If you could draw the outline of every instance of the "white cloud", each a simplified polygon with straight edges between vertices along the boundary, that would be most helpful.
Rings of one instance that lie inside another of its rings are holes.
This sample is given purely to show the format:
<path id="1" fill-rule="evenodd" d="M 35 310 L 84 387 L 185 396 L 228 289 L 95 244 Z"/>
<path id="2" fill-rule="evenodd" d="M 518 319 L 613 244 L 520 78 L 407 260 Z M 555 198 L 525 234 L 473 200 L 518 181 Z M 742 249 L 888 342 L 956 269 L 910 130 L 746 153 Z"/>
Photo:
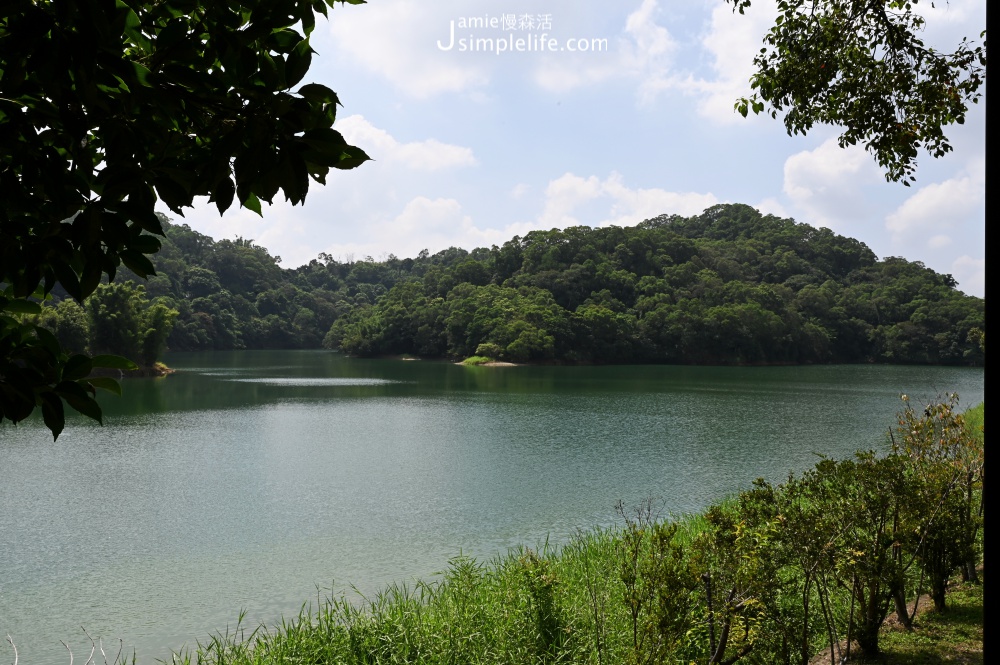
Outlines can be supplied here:
<path id="1" fill-rule="evenodd" d="M 519 183 L 511 189 L 510 193 L 510 197 L 516 200 L 522 199 L 531 189 L 530 185 L 526 183 Z"/>
<path id="2" fill-rule="evenodd" d="M 415 198 L 408 203 L 400 214 L 395 217 L 389 224 L 387 230 L 406 236 L 416 233 L 438 235 L 471 224 L 471 218 L 461 215 L 461 206 L 457 200 L 449 198 L 440 198 L 432 200 L 426 197 L 421 196 Z"/>
<path id="3" fill-rule="evenodd" d="M 832 137 L 813 150 L 796 153 L 787 158 L 784 167 L 784 192 L 799 209 L 806 213 L 808 219 L 799 220 L 840 231 L 853 223 L 863 221 L 871 215 L 870 207 L 862 189 L 867 185 L 880 182 L 882 177 L 869 155 L 857 145 L 842 150 Z"/>
<path id="4" fill-rule="evenodd" d="M 541 88 L 553 92 L 563 92 L 613 79 L 633 79 L 638 82 L 637 97 L 641 104 L 650 103 L 661 90 L 670 87 L 669 72 L 673 56 L 679 46 L 667 29 L 656 22 L 658 7 L 657 0 L 643 0 L 639 8 L 627 16 L 623 30 L 614 41 L 613 51 L 591 53 L 585 57 L 578 53 L 565 52 L 549 55 L 535 71 L 534 80 Z"/>
<path id="5" fill-rule="evenodd" d="M 973 218 L 980 218 L 985 199 L 985 184 L 983 162 L 978 161 L 962 174 L 939 183 L 934 183 L 923 186 L 886 217 L 885 224 L 895 244 L 911 246 L 921 244 L 928 238 L 927 245 L 932 248 L 939 248 L 951 242 L 950 236 L 941 232 L 959 228 Z"/>
<path id="6" fill-rule="evenodd" d="M 464 211 L 460 202 L 453 198 L 430 198 L 423 195 L 412 198 L 395 216 L 377 217 L 365 225 L 364 235 L 357 241 L 331 243 L 323 250 L 334 256 L 377 256 L 390 252 L 399 256 L 415 256 L 423 249 L 428 249 L 433 253 L 452 246 L 469 249 L 507 242 L 513 235 L 522 234 L 531 229 L 530 225 L 514 224 L 498 229 L 477 227 L 469 214 Z"/>
<path id="7" fill-rule="evenodd" d="M 946 235 L 935 235 L 928 240 L 927 245 L 929 249 L 942 249 L 952 244 L 953 241 L 951 237 Z"/>
<path id="8" fill-rule="evenodd" d="M 951 268 L 951 273 L 958 282 L 961 290 L 967 294 L 985 297 L 985 271 L 986 263 L 985 259 L 978 259 L 968 255 L 963 255 L 953 261 Z"/>
<path id="9" fill-rule="evenodd" d="M 768 197 L 759 202 L 755 207 L 760 212 L 765 215 L 770 214 L 782 218 L 787 218 L 789 216 L 784 207 L 778 200 L 772 197 Z"/>
<path id="10" fill-rule="evenodd" d="M 487 71 L 478 59 L 450 57 L 451 53 L 438 49 L 436 43 L 449 37 L 449 20 L 463 13 L 463 3 L 438 1 L 433 4 L 412 2 L 405 0 L 383 0 L 363 7 L 331 12 L 330 32 L 336 47 L 345 58 L 386 79 L 413 97 L 426 98 L 440 93 L 465 91 L 485 85 L 488 81 Z"/>
<path id="11" fill-rule="evenodd" d="M 472 150 L 467 147 L 443 143 L 434 139 L 415 142 L 401 143 L 384 130 L 375 127 L 361 115 L 354 115 L 337 121 L 337 128 L 351 144 L 363 146 L 367 153 L 377 162 L 397 163 L 411 169 L 429 171 L 454 167 L 475 165 L 476 161 Z"/>
<path id="12" fill-rule="evenodd" d="M 734 105 L 738 97 L 749 96 L 750 90 L 749 80 L 754 71 L 753 59 L 759 53 L 764 35 L 773 23 L 777 14 L 775 4 L 767 2 L 757 3 L 743 15 L 733 12 L 729 3 L 717 3 L 712 12 L 708 30 L 700 43 L 710 60 L 713 77 L 708 79 L 690 75 L 675 82 L 676 87 L 682 91 L 699 97 L 697 108 L 700 115 L 715 122 L 724 123 L 746 122 L 744 118 L 735 112 Z"/>
<path id="13" fill-rule="evenodd" d="M 595 199 L 601 195 L 602 183 L 595 175 L 585 178 L 568 173 L 555 180 L 549 182 L 545 194 L 546 198 L 544 209 L 539 219 L 542 228 L 563 228 L 581 223 L 572 214 L 579 206 Z"/>
<path id="14" fill-rule="evenodd" d="M 627 187 L 619 173 L 612 173 L 603 181 L 595 176 L 584 178 L 570 172 L 548 183 L 544 208 L 538 219 L 539 228 L 562 228 L 580 224 L 629 226 L 661 214 L 694 215 L 719 202 L 712 193 L 676 192 L 655 188 L 649 189 Z M 589 205 L 590 219 L 582 221 L 575 216 L 577 209 L 596 201 L 603 201 L 607 207 Z"/>
<path id="15" fill-rule="evenodd" d="M 335 126 L 350 143 L 362 146 L 376 160 L 349 172 L 331 171 L 326 187 L 311 181 L 306 205 L 290 206 L 279 193 L 273 205 L 263 204 L 263 218 L 236 205 L 220 217 L 212 204 L 200 205 L 186 215 L 193 227 L 218 239 L 240 236 L 253 239 L 284 259 L 283 265 L 296 266 L 309 261 L 321 251 L 350 249 L 357 255 L 371 254 L 377 256 L 387 251 L 401 252 L 411 245 L 394 242 L 396 238 L 414 236 L 417 243 L 421 229 L 429 229 L 442 239 L 448 236 L 450 227 L 472 224 L 456 211 L 460 206 L 452 196 L 442 194 L 453 187 L 458 174 L 477 164 L 471 148 L 446 143 L 430 138 L 417 141 L 403 142 L 358 114 L 339 119 Z"/>
<path id="16" fill-rule="evenodd" d="M 496 224 L 484 219 L 475 219 L 456 198 L 416 196 L 394 212 L 384 205 L 371 215 L 353 241 L 340 241 L 328 244 L 321 250 L 335 256 L 378 256 L 388 251 L 400 256 L 412 256 L 427 247 L 432 253 L 453 245 L 467 249 L 504 243 L 516 235 L 522 236 L 531 231 L 582 225 L 598 226 L 617 225 L 632 225 L 661 214 L 694 215 L 719 202 L 715 195 L 627 187 L 619 174 L 613 173 L 603 180 L 595 176 L 584 177 L 568 173 L 547 183 L 538 215 L 509 223 Z"/>

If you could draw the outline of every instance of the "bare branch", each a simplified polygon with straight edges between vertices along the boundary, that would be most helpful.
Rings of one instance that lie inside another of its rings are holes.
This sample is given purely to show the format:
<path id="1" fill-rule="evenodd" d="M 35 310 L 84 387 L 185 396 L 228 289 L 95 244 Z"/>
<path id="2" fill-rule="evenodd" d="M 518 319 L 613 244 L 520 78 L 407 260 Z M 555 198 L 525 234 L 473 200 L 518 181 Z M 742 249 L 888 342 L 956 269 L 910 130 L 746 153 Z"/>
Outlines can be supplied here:
<path id="1" fill-rule="evenodd" d="M 93 659 L 94 654 L 96 650 L 96 643 L 86 630 L 86 629 L 81 626 L 81 628 L 90 640 L 92 644 L 92 649 L 90 655 L 84 665 L 90 665 Z"/>
<path id="2" fill-rule="evenodd" d="M 17 648 L 12 639 L 10 635 L 8 633 L 7 637 L 7 641 L 10 643 L 14 650 L 15 654 L 15 658 L 14 663 L 13 665 L 18 665 L 18 653 Z"/>

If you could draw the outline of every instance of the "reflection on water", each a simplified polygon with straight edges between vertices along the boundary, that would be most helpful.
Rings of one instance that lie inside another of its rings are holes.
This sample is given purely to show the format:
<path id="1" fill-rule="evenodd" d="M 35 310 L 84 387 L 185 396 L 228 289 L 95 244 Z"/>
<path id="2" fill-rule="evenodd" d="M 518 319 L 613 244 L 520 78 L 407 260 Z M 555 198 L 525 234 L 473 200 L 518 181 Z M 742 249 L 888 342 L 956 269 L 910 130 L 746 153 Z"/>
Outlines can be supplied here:
<path id="1" fill-rule="evenodd" d="M 242 607 L 251 621 L 274 621 L 316 595 L 316 586 L 341 589 L 352 583 L 366 593 L 389 581 L 431 575 L 459 552 L 486 557 L 523 542 L 563 541 L 577 529 L 613 522 L 614 501 L 659 496 L 668 512 L 690 512 L 762 475 L 775 480 L 814 463 L 818 454 L 842 456 L 859 447 L 880 446 L 903 391 L 922 399 L 957 390 L 967 405 L 983 399 L 982 369 L 854 366 L 774 368 L 614 367 L 463 367 L 447 363 L 356 360 L 325 352 L 244 352 L 174 355 L 167 362 L 179 371 L 165 378 L 127 380 L 123 398 L 104 398 L 106 427 L 75 418 L 55 444 L 38 421 L 0 429 L 0 633 L 14 636 L 24 663 L 66 663 L 61 638 L 82 649 L 80 623 L 93 634 L 125 638 L 144 663 L 233 622 Z"/>
<path id="2" fill-rule="evenodd" d="M 291 387 L 300 386 L 368 386 L 392 384 L 401 382 L 392 380 L 371 378 L 309 378 L 269 377 L 267 378 L 239 378 L 227 379 L 231 381 L 250 383 L 261 383 L 270 385 Z"/>

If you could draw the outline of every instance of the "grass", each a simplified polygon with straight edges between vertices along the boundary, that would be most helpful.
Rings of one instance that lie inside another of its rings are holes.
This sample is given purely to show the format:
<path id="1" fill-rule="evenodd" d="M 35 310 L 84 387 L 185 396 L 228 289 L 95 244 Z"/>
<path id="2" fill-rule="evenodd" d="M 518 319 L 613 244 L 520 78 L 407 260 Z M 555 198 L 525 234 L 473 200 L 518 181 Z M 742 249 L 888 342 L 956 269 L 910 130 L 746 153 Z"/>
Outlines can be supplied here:
<path id="1" fill-rule="evenodd" d="M 476 366 L 483 365 L 488 363 L 495 362 L 495 359 L 490 357 L 474 355 L 469 357 L 465 359 L 461 362 L 462 365 L 471 366 Z"/>
<path id="2" fill-rule="evenodd" d="M 238 629 L 173 657 L 174 665 L 271 665 L 279 663 L 464 665 L 468 663 L 512 664 L 585 663 L 608 665 L 632 662 L 631 639 L 619 575 L 618 530 L 598 530 L 581 534 L 563 548 L 518 549 L 485 565 L 463 556 L 452 560 L 441 581 L 413 585 L 395 584 L 358 604 L 343 597 L 319 599 L 316 605 L 304 606 L 298 617 L 274 628 Z M 883 665 L 983 664 L 983 585 L 957 584 L 949 592 L 947 613 L 926 610 L 917 615 L 913 633 L 886 626 L 882 631 Z M 697 530 L 696 520 L 681 523 L 686 530 Z M 829 658 L 817 656 L 812 663 L 829 662 Z"/>
<path id="3" fill-rule="evenodd" d="M 984 617 L 983 607 L 984 589 L 982 584 L 959 583 L 948 590 L 948 609 L 944 612 L 936 612 L 931 608 L 917 615 L 912 633 L 897 628 L 885 630 L 881 639 L 887 665 L 935 665 L 947 663 L 967 665 L 984 663 L 983 649 Z"/>
<path id="4" fill-rule="evenodd" d="M 984 421 L 985 409 L 984 402 L 967 410 L 963 415 L 965 419 L 967 429 L 971 432 L 976 433 L 981 440 L 984 435 Z"/>
<path id="5" fill-rule="evenodd" d="M 615 541 L 611 532 L 597 531 L 581 535 L 563 548 L 518 549 L 485 565 L 464 557 L 453 559 L 441 582 L 392 585 L 358 605 L 343 597 L 319 600 L 318 606 L 304 607 L 297 618 L 272 630 L 264 629 L 216 636 L 193 651 L 174 655 L 174 663 L 251 664 L 295 662 L 322 663 L 455 663 L 536 663 L 559 662 L 604 663 L 623 662 L 622 641 L 614 639 L 606 623 L 614 622 L 620 603 L 611 597 L 616 577 L 614 549 Z"/>

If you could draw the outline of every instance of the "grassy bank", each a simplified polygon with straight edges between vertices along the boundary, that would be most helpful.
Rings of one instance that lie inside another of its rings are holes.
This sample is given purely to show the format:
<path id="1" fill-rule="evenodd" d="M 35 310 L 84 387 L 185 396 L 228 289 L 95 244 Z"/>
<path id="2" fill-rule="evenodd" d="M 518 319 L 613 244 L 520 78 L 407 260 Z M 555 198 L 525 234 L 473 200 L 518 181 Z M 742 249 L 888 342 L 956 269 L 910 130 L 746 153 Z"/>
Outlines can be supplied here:
<path id="1" fill-rule="evenodd" d="M 917 615 L 913 631 L 906 631 L 897 626 L 886 627 L 883 638 L 886 665 L 938 665 L 944 663 L 951 663 L 963 665 L 978 665 L 984 663 L 983 643 L 984 639 L 984 585 L 964 583 L 957 579 L 949 592 L 949 608 L 947 612 L 936 612 L 930 607 Z"/>
<path id="2" fill-rule="evenodd" d="M 490 357 L 474 355 L 463 359 L 460 364 L 468 366 L 480 366 L 489 364 L 495 362 L 495 359 Z"/>
<path id="3" fill-rule="evenodd" d="M 413 586 L 392 585 L 365 603 L 353 604 L 345 598 L 327 599 L 303 609 L 299 616 L 274 629 L 240 630 L 216 636 L 197 650 L 176 655 L 175 662 L 260 665 L 282 663 L 601 663 L 635 663 L 628 608 L 621 602 L 625 588 L 619 578 L 620 531 L 608 530 L 583 534 L 562 549 L 537 552 L 522 548 L 483 566 L 467 559 L 455 559 L 441 581 Z M 917 615 L 912 633 L 894 624 L 883 628 L 884 663 L 891 665 L 929 665 L 941 663 L 982 663 L 983 585 L 958 584 L 949 595 L 950 607 L 944 614 L 928 609 Z M 814 645 L 812 663 L 830 663 L 828 648 Z M 749 654 L 744 662 L 773 662 Z"/>
<path id="4" fill-rule="evenodd" d="M 945 608 L 910 616 L 909 609 L 918 593 L 926 599 L 944 565 L 946 578 L 982 555 L 982 406 L 964 418 L 942 406 L 901 414 L 897 450 L 882 456 L 860 455 L 851 460 L 819 462 L 816 468 L 777 486 L 761 482 L 700 514 L 673 521 L 660 521 L 651 503 L 631 508 L 619 506 L 620 526 L 583 532 L 562 547 L 522 548 L 485 563 L 456 557 L 437 581 L 390 586 L 360 603 L 344 596 L 318 600 L 278 627 L 236 630 L 174 657 L 177 663 L 231 664 L 314 663 L 544 664 L 551 663 L 790 663 L 805 664 L 840 660 L 850 638 L 853 655 L 878 653 L 889 663 L 982 662 L 982 585 L 969 583 L 944 596 Z M 968 503 L 948 504 L 958 494 L 945 489 L 957 460 L 976 478 Z M 944 434 L 954 437 L 951 455 L 938 459 Z M 902 615 L 893 605 L 897 596 L 906 600 Z"/>

